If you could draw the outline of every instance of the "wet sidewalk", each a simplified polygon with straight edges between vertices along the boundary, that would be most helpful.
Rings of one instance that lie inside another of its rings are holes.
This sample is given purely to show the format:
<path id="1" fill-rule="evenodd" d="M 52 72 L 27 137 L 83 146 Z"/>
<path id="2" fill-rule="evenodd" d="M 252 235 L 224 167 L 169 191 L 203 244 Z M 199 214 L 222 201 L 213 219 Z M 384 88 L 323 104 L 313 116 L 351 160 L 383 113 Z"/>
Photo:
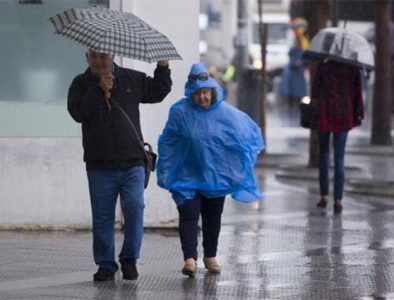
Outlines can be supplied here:
<path id="1" fill-rule="evenodd" d="M 290 299 L 322 299 L 326 300 L 351 299 L 394 299 L 394 201 L 392 197 L 370 194 L 345 192 L 343 215 L 333 215 L 331 202 L 325 210 L 314 207 L 318 197 L 317 182 L 313 174 L 308 178 L 301 176 L 280 176 L 280 172 L 306 164 L 306 145 L 308 133 L 292 127 L 278 126 L 270 129 L 268 140 L 271 153 L 259 163 L 256 173 L 265 194 L 265 201 L 248 205 L 238 203 L 228 198 L 225 205 L 217 259 L 223 268 L 220 275 L 210 275 L 204 270 L 201 257 L 198 261 L 198 272 L 196 278 L 187 278 L 181 274 L 182 257 L 177 230 L 146 230 L 141 257 L 138 263 L 140 276 L 136 282 L 123 281 L 119 271 L 114 282 L 94 283 L 91 276 L 96 270 L 92 258 L 91 247 L 92 241 L 91 232 L 0 232 L 0 299 L 159 299 L 163 300 L 192 299 Z M 347 154 L 347 165 L 353 177 L 368 170 L 370 178 L 389 179 L 393 176 L 392 156 Z M 359 145 L 365 137 L 364 132 L 356 133 L 349 139 L 350 145 Z M 117 233 L 117 250 L 120 250 L 121 236 Z M 199 253 L 203 253 L 200 245 Z"/>
<path id="2" fill-rule="evenodd" d="M 114 282 L 94 283 L 91 277 L 96 268 L 92 261 L 90 232 L 0 232 L 0 299 L 170 299 L 327 299 L 394 299 L 394 206 L 362 196 L 347 196 L 342 215 L 333 215 L 331 205 L 325 211 L 314 207 L 317 197 L 301 184 L 297 186 L 285 184 L 276 180 L 273 172 L 260 170 L 259 174 L 266 194 L 266 201 L 250 205 L 244 205 L 228 199 L 226 203 L 218 255 L 222 270 L 221 275 L 209 275 L 204 269 L 200 258 L 198 262 L 199 268 L 196 278 L 186 278 L 181 274 L 182 256 L 176 230 L 147 231 L 143 243 L 142 256 L 138 264 L 140 276 L 136 282 L 123 281 L 119 271 Z M 117 249 L 120 249 L 121 234 L 117 234 Z"/>

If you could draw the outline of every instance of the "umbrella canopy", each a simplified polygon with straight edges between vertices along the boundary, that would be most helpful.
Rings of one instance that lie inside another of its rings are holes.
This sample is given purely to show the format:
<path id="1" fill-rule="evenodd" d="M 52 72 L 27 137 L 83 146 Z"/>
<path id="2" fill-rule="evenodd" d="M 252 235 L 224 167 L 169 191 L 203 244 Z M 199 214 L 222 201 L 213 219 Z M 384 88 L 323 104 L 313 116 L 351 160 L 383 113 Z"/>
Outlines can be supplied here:
<path id="1" fill-rule="evenodd" d="M 84 9 L 69 9 L 50 18 L 50 20 L 55 29 L 55 33 L 71 39 L 95 51 L 100 52 L 127 57 L 148 62 L 153 62 L 163 60 L 180 60 L 182 59 L 169 39 L 164 35 L 133 14 L 116 11 L 100 7 L 93 7 Z"/>
<path id="2" fill-rule="evenodd" d="M 328 27 L 319 31 L 313 38 L 308 48 L 304 54 L 304 58 L 327 58 L 339 62 L 355 66 L 369 70 L 374 70 L 374 58 L 372 48 L 364 37 L 354 32 L 350 32 L 344 28 Z"/>

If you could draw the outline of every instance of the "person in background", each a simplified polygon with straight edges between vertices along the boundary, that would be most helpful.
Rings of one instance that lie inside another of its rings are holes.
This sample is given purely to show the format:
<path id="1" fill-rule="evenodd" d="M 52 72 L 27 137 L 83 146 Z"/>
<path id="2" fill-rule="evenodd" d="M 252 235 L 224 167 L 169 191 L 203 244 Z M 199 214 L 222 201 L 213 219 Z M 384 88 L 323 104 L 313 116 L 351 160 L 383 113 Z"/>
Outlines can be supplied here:
<path id="1" fill-rule="evenodd" d="M 304 50 L 309 47 L 309 42 L 306 36 L 307 22 L 302 18 L 293 18 L 290 25 L 294 34 L 294 45 L 289 50 L 289 62 L 282 72 L 278 90 L 279 95 L 286 98 L 289 106 L 298 105 L 301 98 L 307 95 L 307 85 L 305 75 L 306 64 L 303 59 Z"/>
<path id="2" fill-rule="evenodd" d="M 84 73 L 79 75 L 74 78 L 69 89 L 68 98 L 68 111 L 75 121 L 82 124 L 82 135 L 85 161 L 89 186 L 92 214 L 94 262 L 100 267 L 94 275 L 94 281 L 105 281 L 114 279 L 114 275 L 118 269 L 118 265 L 115 260 L 115 237 L 114 233 L 115 217 L 115 209 L 118 196 L 120 195 L 120 203 L 124 218 L 124 240 L 119 257 L 124 280 L 135 280 L 138 276 L 136 262 L 140 255 L 140 249 L 143 237 L 144 183 L 144 154 L 138 142 L 138 138 L 125 117 L 113 102 L 122 107 L 134 124 L 139 137 L 143 141 L 140 123 L 139 103 L 154 103 L 161 102 L 171 90 L 172 84 L 169 67 L 167 61 L 159 61 L 152 78 L 141 72 L 120 67 L 114 63 L 112 55 L 88 49 L 86 56 L 89 67 Z"/>
<path id="3" fill-rule="evenodd" d="M 364 116 L 362 95 L 360 74 L 360 70 L 356 67 L 330 60 L 324 60 L 319 63 L 314 78 L 312 86 L 312 99 L 315 99 L 315 105 L 312 106 L 311 119 L 311 129 L 318 131 L 319 146 L 320 150 L 319 163 L 319 175 L 320 193 L 321 197 L 317 205 L 318 207 L 325 208 L 328 202 L 329 186 L 329 161 L 330 137 L 333 136 L 334 160 L 334 192 L 333 196 L 334 200 L 333 208 L 335 213 L 341 213 L 343 208 L 342 203 L 345 176 L 344 163 L 345 150 L 348 133 L 352 128 L 360 125 Z"/>
<path id="4" fill-rule="evenodd" d="M 203 262 L 207 270 L 211 273 L 219 273 L 221 269 L 216 259 L 218 243 L 221 226 L 221 218 L 226 195 L 230 194 L 236 200 L 248 203 L 260 200 L 262 195 L 258 188 L 253 174 L 253 170 L 258 154 L 264 147 L 261 131 L 253 120 L 244 113 L 224 101 L 223 90 L 210 75 L 202 63 L 197 63 L 192 65 L 185 87 L 185 97 L 176 102 L 170 109 L 169 117 L 158 143 L 158 154 L 157 173 L 159 186 L 170 191 L 179 211 L 179 232 L 184 261 L 182 273 L 191 277 L 195 276 L 197 269 L 198 220 L 201 214 L 204 255 Z"/>
<path id="5" fill-rule="evenodd" d="M 295 46 L 290 48 L 289 53 L 289 62 L 287 66 L 283 69 L 281 76 L 281 80 L 279 84 L 278 91 L 280 96 L 286 98 L 289 106 L 298 105 L 301 98 L 307 95 L 306 87 L 305 70 L 305 66 L 304 62 L 302 58 L 304 51 L 300 48 Z"/>

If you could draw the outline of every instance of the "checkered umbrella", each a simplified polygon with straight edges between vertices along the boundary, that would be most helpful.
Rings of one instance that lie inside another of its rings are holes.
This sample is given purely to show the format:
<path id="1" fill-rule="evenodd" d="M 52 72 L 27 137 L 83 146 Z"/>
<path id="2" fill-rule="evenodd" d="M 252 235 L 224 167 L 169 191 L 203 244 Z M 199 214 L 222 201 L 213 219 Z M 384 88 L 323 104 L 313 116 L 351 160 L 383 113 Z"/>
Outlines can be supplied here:
<path id="1" fill-rule="evenodd" d="M 71 39 L 95 51 L 127 57 L 148 62 L 153 62 L 161 60 L 180 60 L 182 59 L 169 39 L 164 35 L 133 14 L 116 11 L 100 7 L 92 7 L 84 9 L 70 9 L 56 15 L 49 19 L 55 28 L 55 33 Z"/>

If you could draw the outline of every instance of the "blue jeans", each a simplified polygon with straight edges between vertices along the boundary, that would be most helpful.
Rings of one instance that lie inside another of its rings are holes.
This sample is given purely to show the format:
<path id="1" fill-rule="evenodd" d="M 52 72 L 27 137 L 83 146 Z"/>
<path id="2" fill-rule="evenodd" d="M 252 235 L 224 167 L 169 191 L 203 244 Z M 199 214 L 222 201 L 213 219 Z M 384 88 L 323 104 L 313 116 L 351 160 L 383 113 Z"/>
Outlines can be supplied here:
<path id="1" fill-rule="evenodd" d="M 198 221 L 201 213 L 202 223 L 203 242 L 202 243 L 205 257 L 215 257 L 217 252 L 218 240 L 221 227 L 221 217 L 223 210 L 225 197 L 213 198 L 208 198 L 197 194 L 195 198 L 187 201 L 177 207 L 179 214 L 179 232 L 184 259 L 191 258 L 197 259 L 198 227 Z"/>
<path id="2" fill-rule="evenodd" d="M 93 248 L 94 260 L 97 265 L 108 269 L 114 272 L 118 270 L 118 266 L 115 260 L 115 211 L 118 194 L 120 196 L 120 201 L 121 207 L 124 217 L 124 236 L 123 245 L 119 257 L 120 262 L 127 261 L 135 262 L 139 257 L 143 234 L 144 188 L 144 179 L 145 175 L 143 166 L 137 166 L 129 169 L 121 170 L 95 170 L 87 171 L 88 178 L 92 212 L 93 238 Z"/>
<path id="3" fill-rule="evenodd" d="M 333 139 L 334 153 L 334 200 L 338 201 L 342 200 L 343 191 L 344 187 L 344 179 L 345 175 L 344 168 L 344 162 L 345 150 L 348 131 L 343 131 L 345 132 L 333 133 L 334 141 Z M 329 155 L 330 137 L 331 133 L 319 133 L 319 144 L 320 148 L 319 165 L 319 174 L 320 192 L 321 196 L 327 196 L 329 192 Z"/>

